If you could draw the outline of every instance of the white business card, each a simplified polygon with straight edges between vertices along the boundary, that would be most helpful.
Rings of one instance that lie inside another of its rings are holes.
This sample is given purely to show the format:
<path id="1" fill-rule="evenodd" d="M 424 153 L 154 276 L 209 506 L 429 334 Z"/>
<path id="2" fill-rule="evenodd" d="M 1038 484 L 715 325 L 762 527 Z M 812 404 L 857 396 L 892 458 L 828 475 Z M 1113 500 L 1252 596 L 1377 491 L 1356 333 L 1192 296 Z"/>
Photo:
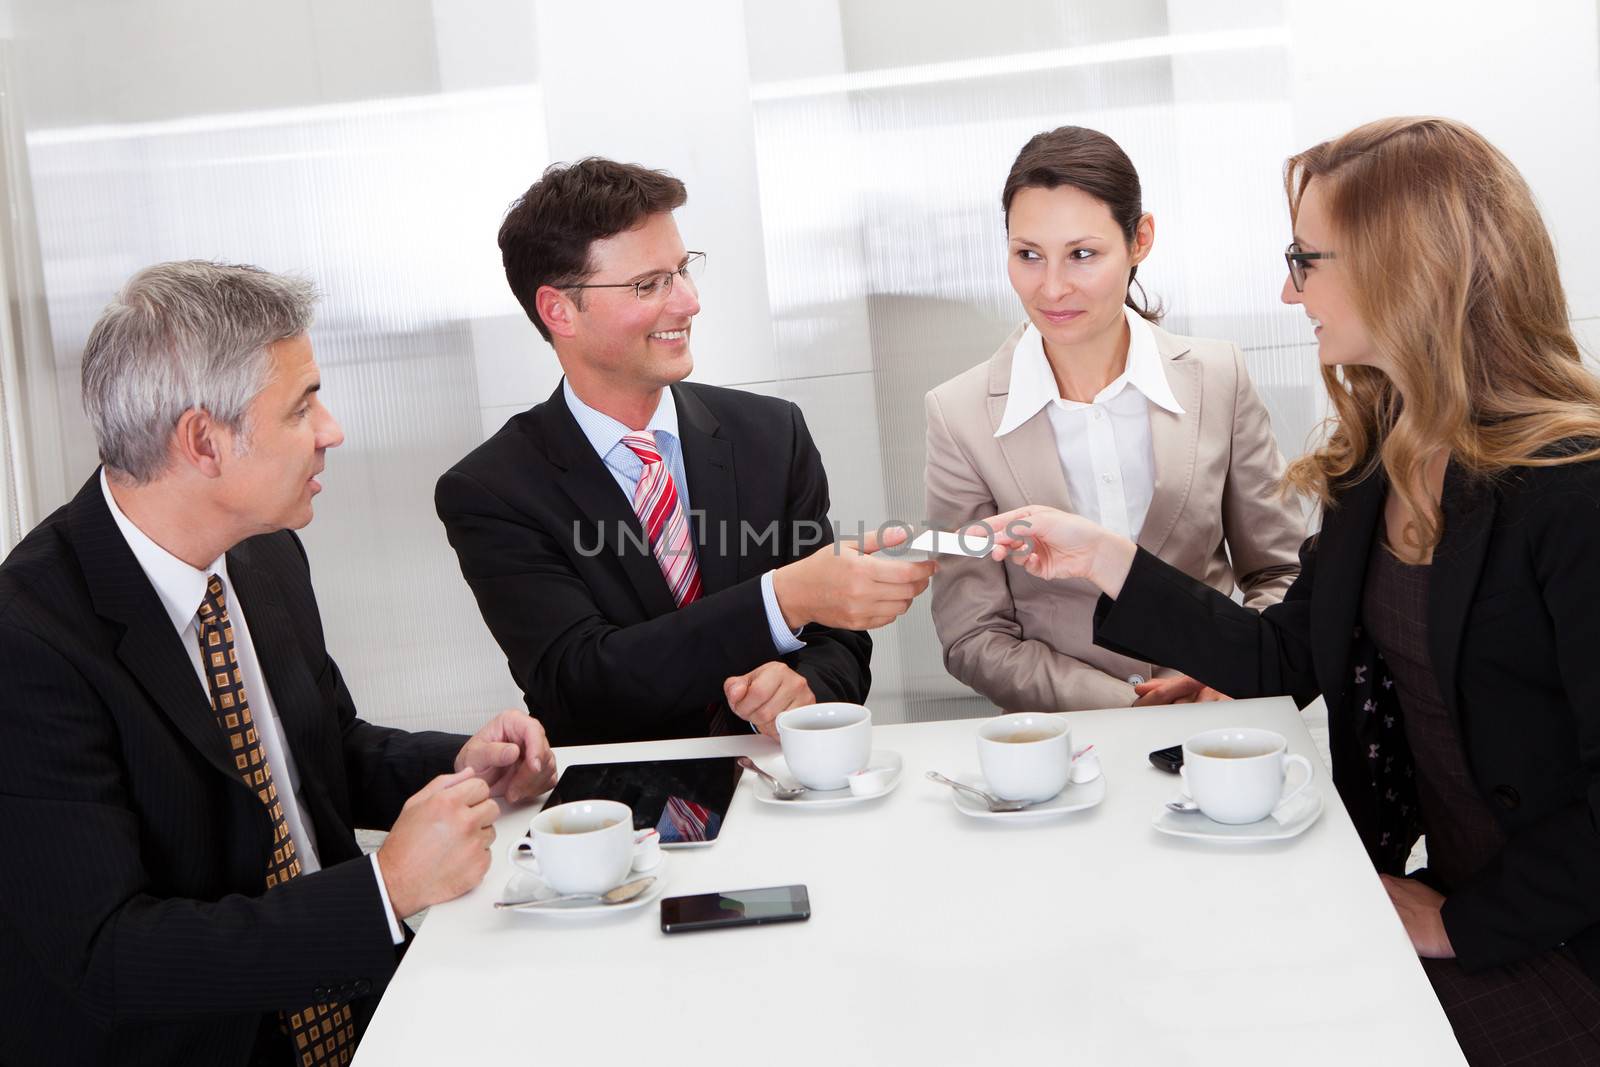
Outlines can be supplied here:
<path id="1" fill-rule="evenodd" d="M 985 558 L 993 547 L 993 540 L 980 533 L 963 533 L 928 530 L 914 538 L 906 547 L 911 550 L 972 558 Z"/>

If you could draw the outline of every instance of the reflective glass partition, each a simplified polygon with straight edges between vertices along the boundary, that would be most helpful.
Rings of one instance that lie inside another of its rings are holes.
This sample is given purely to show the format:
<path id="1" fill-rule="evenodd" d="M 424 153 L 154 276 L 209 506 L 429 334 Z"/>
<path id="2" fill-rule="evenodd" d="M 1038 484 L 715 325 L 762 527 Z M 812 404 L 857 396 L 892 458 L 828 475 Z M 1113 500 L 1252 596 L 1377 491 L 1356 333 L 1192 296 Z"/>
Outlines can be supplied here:
<path id="1" fill-rule="evenodd" d="M 518 20 L 509 3 L 487 24 L 473 25 L 468 4 L 436 21 L 428 2 L 307 6 L 298 14 L 239 4 L 210 5 L 204 17 L 188 3 L 63 4 L 17 4 L 15 31 L 30 123 L 26 140 L 64 437 L 66 496 L 94 470 L 95 448 L 77 402 L 77 364 L 87 329 L 123 280 L 149 262 L 195 257 L 247 263 L 308 276 L 324 294 L 312 334 L 327 402 L 344 427 L 347 443 L 330 454 L 315 522 L 304 531 L 329 642 L 365 715 L 382 723 L 463 728 L 521 699 L 458 571 L 432 506 L 433 480 L 484 437 L 483 409 L 499 387 L 478 372 L 474 356 L 504 321 L 524 321 L 504 282 L 493 236 L 506 205 L 547 164 L 530 13 Z"/>
<path id="2" fill-rule="evenodd" d="M 807 25 L 827 24 L 830 32 L 801 39 L 792 8 L 747 5 L 769 282 L 780 367 L 820 399 L 839 392 L 843 402 L 817 405 L 827 439 L 850 433 L 878 455 L 876 468 L 853 472 L 837 496 L 862 501 L 865 514 L 922 519 L 924 394 L 939 383 L 983 361 L 1025 316 L 1006 279 L 1001 187 L 1016 152 L 1036 132 L 1071 123 L 1100 129 L 1119 141 L 1140 171 L 1147 209 L 1156 216 L 1157 244 L 1139 279 L 1168 310 L 1166 325 L 1177 332 L 1232 338 L 1244 345 L 1285 447 L 1298 452 L 1319 415 L 1313 381 L 1294 342 L 1307 334 L 1272 296 L 1281 278 L 1284 218 L 1275 169 L 1292 146 L 1285 15 L 1281 4 L 1246 5 L 1224 20 L 1197 4 L 1187 14 L 1164 2 L 1070 6 L 1046 1 L 1008 5 L 1007 19 L 963 22 L 959 4 L 900 3 L 810 4 Z M 966 692 L 945 673 L 926 602 L 881 638 L 897 654 L 913 717 L 938 714 L 939 700 Z"/>
<path id="3" fill-rule="evenodd" d="M 637 0 L 588 5 L 542 0 L 358 0 L 287 8 L 232 0 L 14 0 L 4 61 L 20 132 L 6 148 L 22 251 L 12 300 L 42 293 L 38 336 L 14 327 L 33 398 L 48 371 L 55 383 L 32 440 L 6 434 L 44 512 L 62 502 L 92 472 L 95 452 L 77 405 L 77 362 L 84 335 L 104 302 L 133 270 L 162 258 L 211 257 L 306 273 L 326 295 L 312 339 L 348 443 L 332 455 L 316 522 L 304 532 L 330 642 L 366 716 L 384 723 L 464 729 L 520 698 L 462 580 L 431 506 L 434 478 L 513 414 L 546 397 L 560 377 L 554 359 L 506 290 L 493 237 L 503 210 L 549 162 L 598 153 L 670 169 L 690 187 L 679 221 L 688 245 L 711 253 L 696 336 L 697 379 L 785 396 L 803 407 L 831 475 L 836 520 L 922 519 L 923 393 L 988 356 L 1022 315 L 1005 279 L 1000 186 L 1018 147 L 1035 132 L 1071 122 L 1105 130 L 1137 164 L 1157 227 L 1156 251 L 1139 276 L 1175 331 L 1238 341 L 1287 454 L 1303 451 L 1324 412 L 1310 331 L 1301 313 L 1278 302 L 1287 229 L 1280 169 L 1287 154 L 1379 114 L 1445 113 L 1476 124 L 1525 170 L 1558 241 L 1575 324 L 1593 353 L 1600 334 L 1600 218 L 1589 180 L 1600 164 L 1600 41 L 1594 0 L 1528 5 L 1314 3 L 1309 0 L 1024 0 L 978 9 L 949 0 L 713 0 L 669 9 Z M 952 713 L 965 689 L 945 674 L 925 601 L 877 638 L 873 689 L 913 720 Z"/>

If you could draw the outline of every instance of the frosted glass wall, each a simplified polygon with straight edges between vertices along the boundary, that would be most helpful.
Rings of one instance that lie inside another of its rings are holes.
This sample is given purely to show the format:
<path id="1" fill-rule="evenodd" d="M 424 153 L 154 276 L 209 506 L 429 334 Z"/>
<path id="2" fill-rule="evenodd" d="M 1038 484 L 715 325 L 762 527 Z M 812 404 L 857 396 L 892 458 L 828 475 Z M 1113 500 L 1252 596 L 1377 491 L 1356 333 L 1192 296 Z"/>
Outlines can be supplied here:
<path id="1" fill-rule="evenodd" d="M 508 195 L 545 163 L 536 89 L 498 89 L 38 133 L 29 143 L 63 407 L 76 413 L 76 362 L 86 330 L 119 282 L 150 261 L 196 257 L 251 263 L 310 276 L 325 294 L 313 335 L 327 402 L 346 430 L 347 443 L 330 455 L 315 522 L 305 533 L 331 639 L 364 704 L 384 716 L 516 701 L 497 650 L 488 643 L 431 507 L 433 479 L 481 439 L 480 392 L 474 365 L 474 324 L 521 313 L 505 286 L 492 236 Z M 67 439 L 69 467 L 86 475 L 96 463 L 93 437 L 84 430 Z"/>
<path id="2" fill-rule="evenodd" d="M 1269 297 L 1280 278 L 1283 227 L 1274 191 L 1275 168 L 1291 147 L 1287 39 L 1281 7 L 1266 4 L 1241 23 L 1176 26 L 1168 4 L 1014 4 L 1010 18 L 953 35 L 961 6 L 919 3 L 816 4 L 810 14 L 817 21 L 836 10 L 837 35 L 816 43 L 808 62 L 797 62 L 790 27 L 756 4 L 748 8 L 752 50 L 767 66 L 753 71 L 773 314 L 782 367 L 794 374 L 811 367 L 873 394 L 880 466 L 880 507 L 893 516 L 922 518 L 923 393 L 988 356 L 1023 315 L 1006 281 L 1004 229 L 998 194 L 1015 153 L 1032 134 L 1067 123 L 1099 128 L 1118 140 L 1141 170 L 1146 206 L 1157 217 L 1157 252 L 1140 271 L 1142 283 L 1168 307 L 1171 329 L 1236 339 L 1247 345 L 1281 436 L 1299 446 L 1318 415 L 1303 367 L 1283 367 L 1272 351 L 1293 326 Z M 913 716 L 938 713 L 937 697 L 963 691 L 943 670 L 925 604 L 884 637 L 898 645 Z"/>
<path id="3" fill-rule="evenodd" d="M 1022 315 L 1005 282 L 999 188 L 1016 149 L 1036 131 L 1071 122 L 1106 130 L 1133 156 L 1157 221 L 1157 250 L 1140 276 L 1177 330 L 1239 341 L 1288 454 L 1301 452 L 1323 412 L 1305 318 L 1277 301 L 1288 225 L 1278 181 L 1285 155 L 1378 114 L 1440 112 L 1473 122 L 1509 152 L 1531 180 L 1559 242 L 1576 324 L 1593 347 L 1600 330 L 1600 211 L 1588 186 L 1600 162 L 1600 41 L 1594 0 L 1527 5 L 1243 0 L 1021 0 L 980 8 L 947 0 L 709 0 L 691 5 L 500 0 L 344 0 L 288 8 L 230 0 L 16 0 L 5 53 L 26 134 L 7 163 L 27 175 L 49 328 L 21 357 L 55 373 L 58 432 L 28 450 L 44 511 L 66 499 L 95 462 L 77 402 L 77 363 L 85 331 L 117 285 L 138 267 L 163 258 L 209 256 L 309 274 L 327 295 L 313 339 L 348 443 L 335 453 L 307 540 L 330 641 L 367 716 L 383 722 L 464 728 L 518 697 L 431 511 L 433 479 L 508 417 L 549 395 L 560 370 L 505 288 L 493 236 L 504 208 L 549 162 L 598 153 L 670 169 L 689 184 L 679 221 L 688 245 L 711 253 L 696 337 L 697 379 L 788 397 L 803 406 L 830 472 L 836 520 L 921 519 L 924 391 L 986 357 Z M 925 603 L 876 638 L 874 702 L 894 719 L 973 713 L 978 707 L 944 671 Z"/>

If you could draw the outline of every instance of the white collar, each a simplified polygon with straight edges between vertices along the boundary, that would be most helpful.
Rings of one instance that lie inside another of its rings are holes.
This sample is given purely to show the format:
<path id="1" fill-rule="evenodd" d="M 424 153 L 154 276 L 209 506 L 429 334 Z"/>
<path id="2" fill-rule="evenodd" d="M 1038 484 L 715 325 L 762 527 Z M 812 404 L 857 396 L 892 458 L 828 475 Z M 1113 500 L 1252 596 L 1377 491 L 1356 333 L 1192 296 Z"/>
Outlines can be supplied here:
<path id="1" fill-rule="evenodd" d="M 174 556 L 151 539 L 124 514 L 111 493 L 105 471 L 102 466 L 99 477 L 103 496 L 115 522 L 146 576 L 155 589 L 175 628 L 181 633 L 193 622 L 206 592 L 209 576 L 216 573 L 231 592 L 231 585 L 228 581 L 225 553 L 204 570 L 198 570 Z"/>
<path id="2" fill-rule="evenodd" d="M 621 422 L 586 404 L 576 395 L 567 379 L 563 378 L 562 388 L 565 400 L 578 425 L 597 453 L 604 458 L 620 443 L 624 435 L 633 431 Z M 664 388 L 657 407 L 645 428 L 655 434 L 665 433 L 675 441 L 680 440 L 678 430 L 678 414 L 671 388 Z"/>
<path id="3" fill-rule="evenodd" d="M 1043 347 L 1042 337 L 1030 321 L 1014 349 L 1007 404 L 995 437 L 1001 437 L 1016 429 L 1053 401 L 1059 401 L 1064 408 L 1079 408 L 1090 406 L 1062 399 Z M 1165 375 L 1152 324 L 1124 305 L 1123 311 L 1129 327 L 1130 340 L 1124 372 L 1098 392 L 1090 404 L 1106 403 L 1128 387 L 1135 388 L 1153 403 L 1174 414 L 1184 414 Z"/>

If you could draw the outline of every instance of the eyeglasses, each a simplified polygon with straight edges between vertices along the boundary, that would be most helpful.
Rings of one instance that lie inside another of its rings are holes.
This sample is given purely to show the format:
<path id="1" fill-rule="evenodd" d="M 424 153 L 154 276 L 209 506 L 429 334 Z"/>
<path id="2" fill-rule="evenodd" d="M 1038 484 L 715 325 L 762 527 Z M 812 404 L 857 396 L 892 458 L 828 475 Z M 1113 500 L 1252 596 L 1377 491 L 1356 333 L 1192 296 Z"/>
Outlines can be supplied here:
<path id="1" fill-rule="evenodd" d="M 664 301 L 672 291 L 676 278 L 680 276 L 696 284 L 705 276 L 706 253 L 691 250 L 687 255 L 683 265 L 672 271 L 662 271 L 629 283 L 583 284 L 560 286 L 564 289 L 620 288 L 632 288 L 640 301 L 654 303 Z"/>
<path id="2" fill-rule="evenodd" d="M 1297 242 L 1290 242 L 1284 254 L 1290 276 L 1296 292 L 1303 292 L 1306 276 L 1306 261 L 1329 260 L 1336 258 L 1334 252 L 1313 252 L 1302 250 Z"/>

